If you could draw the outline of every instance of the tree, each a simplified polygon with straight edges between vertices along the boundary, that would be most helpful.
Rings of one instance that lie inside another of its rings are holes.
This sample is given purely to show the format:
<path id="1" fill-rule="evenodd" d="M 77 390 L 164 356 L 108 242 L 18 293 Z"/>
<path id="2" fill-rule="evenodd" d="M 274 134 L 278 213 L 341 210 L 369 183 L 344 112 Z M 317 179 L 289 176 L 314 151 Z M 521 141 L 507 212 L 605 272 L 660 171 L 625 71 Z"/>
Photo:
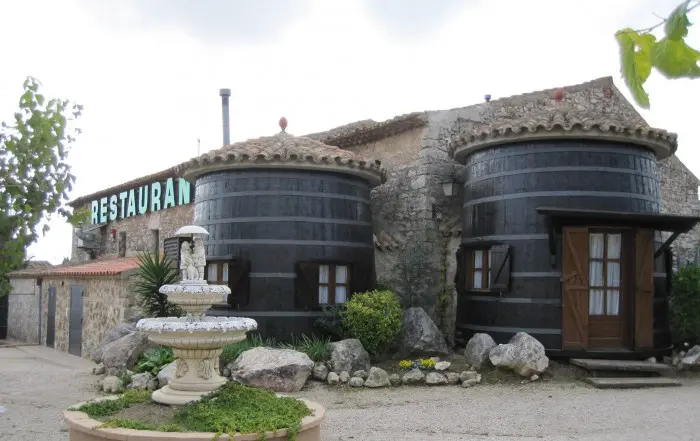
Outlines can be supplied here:
<path id="1" fill-rule="evenodd" d="M 676 7 L 668 17 L 655 25 L 645 29 L 637 30 L 626 28 L 618 31 L 615 36 L 620 48 L 622 75 L 637 104 L 643 108 L 648 109 L 650 105 L 649 97 L 643 86 L 650 75 L 653 68 L 669 79 L 689 78 L 693 79 L 700 77 L 700 68 L 698 64 L 700 57 L 700 52 L 689 46 L 685 41 L 691 24 L 687 14 L 700 5 L 700 1 L 686 0 Z M 664 36 L 659 40 L 651 32 L 663 26 Z"/>
<path id="2" fill-rule="evenodd" d="M 25 259 L 26 249 L 39 238 L 40 223 L 57 213 L 75 224 L 85 218 L 84 210 L 74 213 L 63 207 L 75 178 L 70 172 L 70 167 L 65 161 L 80 129 L 71 127 L 71 123 L 79 117 L 83 107 L 65 100 L 57 99 L 48 100 L 39 92 L 40 84 L 38 80 L 28 76 L 23 86 L 24 91 L 19 101 L 19 109 L 14 115 L 14 121 L 10 124 L 3 122 L 0 128 L 0 296 L 8 293 L 10 288 L 8 273 L 21 267 Z M 45 234 L 48 230 L 47 224 L 40 230 Z"/>

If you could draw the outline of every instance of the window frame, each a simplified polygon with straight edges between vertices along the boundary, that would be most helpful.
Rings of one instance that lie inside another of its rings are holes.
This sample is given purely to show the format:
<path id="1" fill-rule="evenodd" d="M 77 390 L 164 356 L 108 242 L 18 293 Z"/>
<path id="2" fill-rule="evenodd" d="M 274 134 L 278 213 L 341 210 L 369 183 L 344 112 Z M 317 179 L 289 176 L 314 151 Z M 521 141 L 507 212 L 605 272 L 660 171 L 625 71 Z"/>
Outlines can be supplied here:
<path id="1" fill-rule="evenodd" d="M 205 269 L 205 279 L 209 284 L 229 286 L 230 282 L 230 273 L 231 265 L 233 261 L 229 260 L 212 260 L 206 262 Z M 217 276 L 215 281 L 209 280 L 209 269 L 210 265 L 217 265 L 217 271 L 216 269 Z M 227 280 L 223 281 L 223 270 L 225 264 L 228 268 Z"/>
<path id="2" fill-rule="evenodd" d="M 349 301 L 351 295 L 350 291 L 351 275 L 351 265 L 344 263 L 340 263 L 318 262 L 318 269 L 319 277 L 317 282 L 318 286 L 318 290 L 315 294 L 317 304 L 326 306 L 343 305 Z M 340 284 L 336 283 L 336 275 L 337 267 L 345 267 L 346 271 L 346 278 L 345 283 Z M 340 303 L 336 302 L 337 286 L 344 286 L 346 292 L 345 297 L 345 301 Z M 324 265 L 328 267 L 328 283 L 321 283 L 321 269 Z M 328 291 L 327 303 L 321 303 L 321 287 L 327 287 Z"/>
<path id="3" fill-rule="evenodd" d="M 588 252 L 589 277 L 588 284 L 588 315 L 595 317 L 618 317 L 624 315 L 623 294 L 625 283 L 625 271 L 624 263 L 626 252 L 625 229 L 598 227 L 600 228 L 588 228 L 589 251 Z M 603 298 L 604 314 L 591 314 L 590 310 L 591 294 L 591 290 L 603 291 Z M 603 262 L 603 267 L 602 271 L 603 281 L 603 286 L 591 285 L 590 278 L 590 266 L 591 262 Z M 603 258 L 595 258 L 591 256 L 590 243 L 590 237 L 595 234 L 603 234 Z M 608 257 L 608 239 L 609 235 L 620 235 L 620 257 L 616 259 L 612 259 Z M 619 286 L 615 287 L 608 287 L 608 263 L 619 263 Z M 608 290 L 618 290 L 618 297 L 617 314 L 612 314 L 608 313 Z"/>
<path id="4" fill-rule="evenodd" d="M 491 273 L 492 267 L 491 250 L 492 246 L 483 246 L 467 249 L 466 251 L 468 253 L 467 264 L 467 290 L 475 292 L 491 292 Z M 475 268 L 475 252 L 482 251 L 482 264 L 480 269 Z M 475 272 L 481 271 L 481 288 L 474 288 Z"/>

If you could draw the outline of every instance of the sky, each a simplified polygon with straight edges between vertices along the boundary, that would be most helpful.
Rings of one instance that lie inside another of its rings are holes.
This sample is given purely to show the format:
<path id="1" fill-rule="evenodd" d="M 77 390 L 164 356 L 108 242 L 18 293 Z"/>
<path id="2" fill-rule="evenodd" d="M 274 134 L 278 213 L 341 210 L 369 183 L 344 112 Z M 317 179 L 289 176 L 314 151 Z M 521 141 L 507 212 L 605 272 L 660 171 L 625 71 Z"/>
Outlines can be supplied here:
<path id="1" fill-rule="evenodd" d="M 654 14 L 666 16 L 681 0 L 239 0 L 26 0 L 0 3 L 0 41 L 4 42 L 0 86 L 0 120 L 9 121 L 16 108 L 24 79 L 31 75 L 41 80 L 45 96 L 71 99 L 85 106 L 78 124 L 83 131 L 68 157 L 76 180 L 71 199 L 170 167 L 197 154 L 199 138 L 202 152 L 222 146 L 220 88 L 231 88 L 231 142 L 278 133 L 278 120 L 283 115 L 289 120 L 288 133 L 299 135 L 322 131 L 363 119 L 383 120 L 414 111 L 449 109 L 481 102 L 486 93 L 496 98 L 578 83 L 612 75 L 618 87 L 630 98 L 619 73 L 619 55 L 613 33 L 622 27 L 645 28 L 660 21 Z M 696 128 L 700 81 L 666 79 L 654 72 L 647 83 L 652 109 L 640 113 L 651 125 L 679 133 L 678 157 L 700 177 L 700 133 Z M 71 227 L 58 217 L 48 222 L 51 230 L 28 250 L 28 257 L 59 263 L 71 254 Z M 688 43 L 700 48 L 700 29 L 691 28 Z"/>

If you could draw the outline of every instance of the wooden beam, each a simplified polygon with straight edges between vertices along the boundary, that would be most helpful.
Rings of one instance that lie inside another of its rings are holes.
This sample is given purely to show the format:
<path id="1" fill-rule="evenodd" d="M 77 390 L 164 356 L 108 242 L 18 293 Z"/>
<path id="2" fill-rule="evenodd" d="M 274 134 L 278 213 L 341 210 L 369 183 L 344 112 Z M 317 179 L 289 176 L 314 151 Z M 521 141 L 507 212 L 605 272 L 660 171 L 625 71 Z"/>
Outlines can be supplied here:
<path id="1" fill-rule="evenodd" d="M 672 234 L 654 253 L 654 259 L 658 258 L 664 251 L 670 247 L 670 246 L 681 233 L 681 232 L 678 231 L 673 233 Z"/>

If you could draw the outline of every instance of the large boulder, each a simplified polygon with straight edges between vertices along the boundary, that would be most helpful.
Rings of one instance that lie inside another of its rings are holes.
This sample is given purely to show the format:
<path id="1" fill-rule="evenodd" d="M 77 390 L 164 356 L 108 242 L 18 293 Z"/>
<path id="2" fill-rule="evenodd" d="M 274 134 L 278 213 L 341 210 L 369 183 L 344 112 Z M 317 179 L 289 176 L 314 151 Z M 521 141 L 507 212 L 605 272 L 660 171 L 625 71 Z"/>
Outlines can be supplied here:
<path id="1" fill-rule="evenodd" d="M 90 358 L 96 363 L 101 363 L 105 346 L 131 333 L 136 331 L 135 325 L 128 323 L 120 323 L 115 326 L 107 330 L 99 347 L 90 354 Z"/>
<path id="2" fill-rule="evenodd" d="M 449 351 L 443 335 L 425 311 L 420 307 L 413 307 L 405 310 L 403 320 L 403 350 L 408 354 L 433 355 L 447 355 Z"/>
<path id="3" fill-rule="evenodd" d="M 128 334 L 104 346 L 102 357 L 102 362 L 105 367 L 105 371 L 108 376 L 119 376 L 127 370 L 133 368 L 137 361 L 139 356 L 147 349 L 154 346 L 148 339 L 147 335 L 138 331 L 135 331 Z"/>
<path id="4" fill-rule="evenodd" d="M 241 384 L 263 388 L 278 392 L 298 392 L 304 386 L 314 367 L 314 362 L 304 353 L 289 349 L 281 349 L 262 347 L 256 347 L 241 353 L 234 362 L 232 367 L 231 378 Z"/>
<path id="5" fill-rule="evenodd" d="M 545 350 L 542 344 L 536 339 L 528 334 L 523 332 L 519 332 L 510 340 L 508 344 L 500 344 L 492 349 L 489 354 L 489 359 L 494 366 L 506 368 L 512 370 L 519 375 L 528 378 L 534 375 L 543 373 L 548 367 L 549 359 L 545 354 Z"/>
<path id="6" fill-rule="evenodd" d="M 389 386 L 391 385 L 388 373 L 387 372 L 377 367 L 371 367 L 367 378 L 364 382 L 364 386 L 372 388 L 377 388 Z"/>
<path id="7" fill-rule="evenodd" d="M 467 363 L 476 369 L 480 369 L 485 361 L 489 360 L 489 354 L 492 349 L 498 345 L 496 343 L 490 335 L 483 333 L 475 333 L 468 342 L 465 349 L 464 354 Z"/>
<path id="8" fill-rule="evenodd" d="M 370 371 L 370 358 L 368 353 L 364 348 L 358 339 L 347 339 L 341 341 L 330 343 L 331 352 L 330 359 L 328 364 L 332 372 L 339 374 L 344 371 L 349 372 L 355 372 L 361 370 Z"/>
<path id="9" fill-rule="evenodd" d="M 162 367 L 158 373 L 157 378 L 159 387 L 163 387 L 169 384 L 175 376 L 176 368 L 176 361 L 174 361 Z"/>

